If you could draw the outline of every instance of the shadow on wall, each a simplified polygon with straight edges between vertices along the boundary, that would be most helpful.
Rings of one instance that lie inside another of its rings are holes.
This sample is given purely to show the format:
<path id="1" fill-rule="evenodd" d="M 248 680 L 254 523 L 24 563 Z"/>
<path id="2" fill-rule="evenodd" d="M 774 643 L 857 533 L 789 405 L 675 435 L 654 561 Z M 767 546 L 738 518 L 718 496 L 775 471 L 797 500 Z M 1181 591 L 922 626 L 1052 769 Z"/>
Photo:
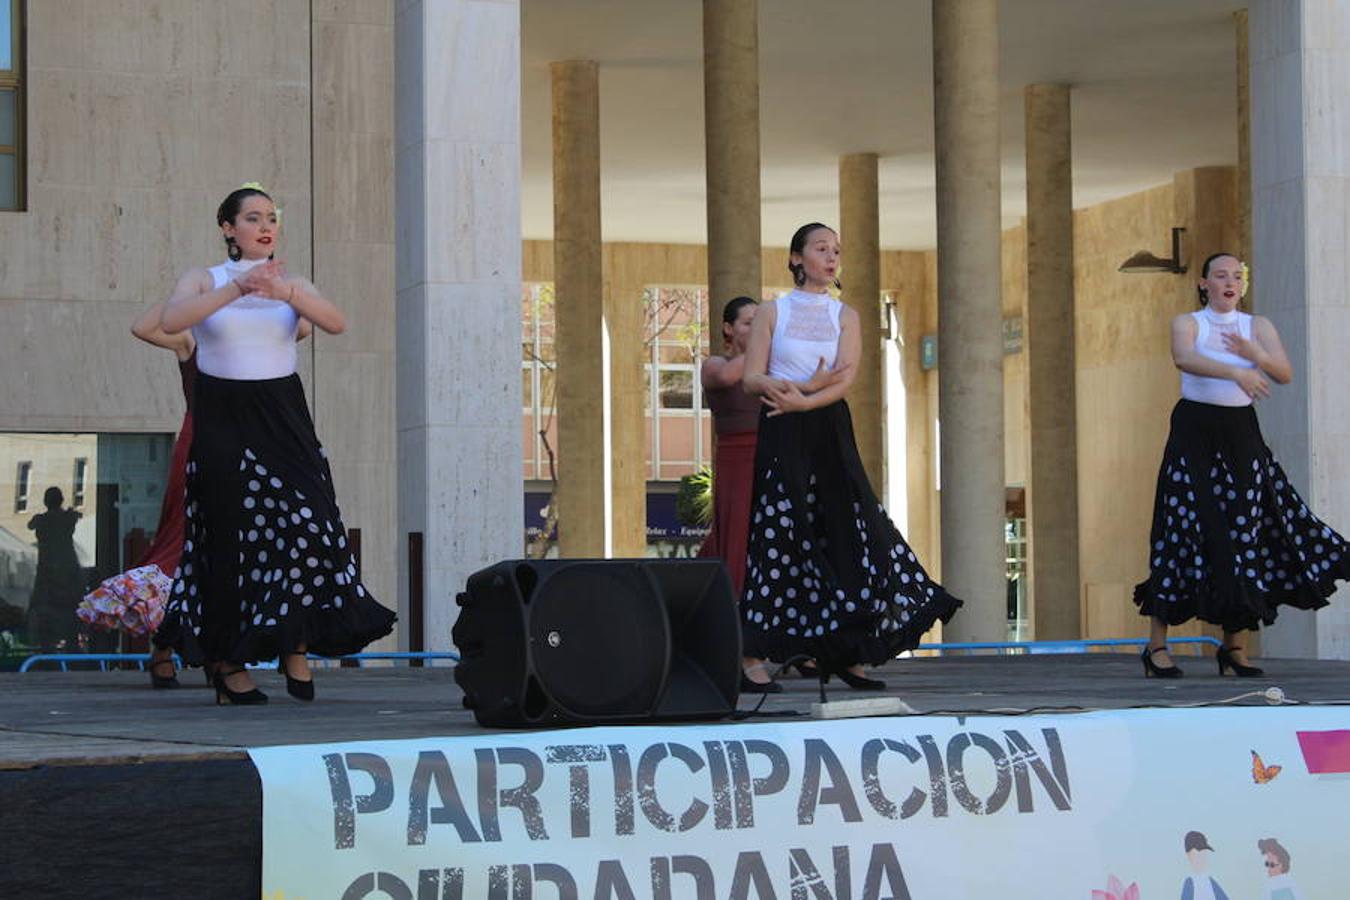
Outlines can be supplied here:
<path id="1" fill-rule="evenodd" d="M 83 575 L 75 548 L 74 530 L 82 514 L 74 509 L 63 509 L 65 498 L 59 487 L 51 486 L 44 493 L 45 512 L 33 516 L 27 527 L 35 532 L 37 544 L 37 568 L 27 612 L 27 641 L 32 647 L 69 649 L 74 646 L 76 626 L 75 610 L 83 594 Z"/>

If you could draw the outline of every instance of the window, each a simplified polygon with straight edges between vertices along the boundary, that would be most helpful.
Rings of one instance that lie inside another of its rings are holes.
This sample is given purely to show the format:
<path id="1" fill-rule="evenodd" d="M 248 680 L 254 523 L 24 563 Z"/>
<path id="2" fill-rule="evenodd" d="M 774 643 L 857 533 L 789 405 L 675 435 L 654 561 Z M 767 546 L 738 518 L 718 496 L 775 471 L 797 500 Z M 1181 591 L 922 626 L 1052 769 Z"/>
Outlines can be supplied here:
<path id="1" fill-rule="evenodd" d="M 23 0 L 0 0 L 0 211 L 17 211 L 25 208 L 25 177 L 23 153 L 25 120 L 23 81 Z"/>
<path id="2" fill-rule="evenodd" d="M 79 509 L 85 505 L 85 495 L 88 459 L 81 457 L 74 460 L 71 507 Z"/>
<path id="3" fill-rule="evenodd" d="M 527 282 L 522 285 L 522 374 L 524 477 L 528 480 L 549 480 L 552 472 L 551 460 L 556 453 L 557 442 L 554 329 L 554 296 L 552 284 Z"/>
<path id="4" fill-rule="evenodd" d="M 17 464 L 15 495 L 15 513 L 23 513 L 28 510 L 32 469 L 32 461 L 22 461 Z"/>
<path id="5" fill-rule="evenodd" d="M 711 432 L 711 421 L 705 405 L 697 373 L 708 352 L 706 328 L 707 292 L 703 286 L 654 286 L 645 288 L 643 299 L 645 310 L 644 340 L 647 345 L 646 405 L 651 429 L 649 476 L 657 480 L 676 480 L 699 469 L 710 461 L 707 453 Z"/>
<path id="6" fill-rule="evenodd" d="M 1005 492 L 1005 556 L 1007 587 L 1007 639 L 1013 641 L 1029 640 L 1030 636 L 1030 618 L 1028 606 L 1028 568 L 1027 507 L 1025 487 L 1009 485 Z"/>
<path id="7" fill-rule="evenodd" d="M 116 650 L 117 638 L 97 630 L 86 639 L 80 636 L 87 630 L 73 614 L 82 586 L 91 586 L 132 566 L 155 540 L 170 474 L 168 463 L 175 436 L 161 433 L 61 433 L 0 431 L 0 494 L 14 501 L 0 506 L 0 613 L 18 643 L 34 648 Z M 35 632 L 28 631 L 28 607 L 35 601 L 41 604 L 69 603 L 69 613 L 50 620 Z"/>

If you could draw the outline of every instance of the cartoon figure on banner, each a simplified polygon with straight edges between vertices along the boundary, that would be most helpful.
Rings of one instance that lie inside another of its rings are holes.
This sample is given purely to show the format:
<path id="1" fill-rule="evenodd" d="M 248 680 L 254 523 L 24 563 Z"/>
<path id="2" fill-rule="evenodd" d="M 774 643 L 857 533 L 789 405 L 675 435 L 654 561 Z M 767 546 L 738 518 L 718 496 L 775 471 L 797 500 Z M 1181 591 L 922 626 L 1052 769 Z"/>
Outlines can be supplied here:
<path id="1" fill-rule="evenodd" d="M 1265 838 L 1257 842 L 1258 849 L 1262 856 L 1267 878 L 1262 900 L 1304 900 L 1304 895 L 1297 886 L 1290 872 L 1291 854 L 1274 838 Z"/>
<path id="2" fill-rule="evenodd" d="M 1117 876 L 1113 874 L 1108 877 L 1108 886 L 1106 890 L 1093 889 L 1091 900 L 1140 900 L 1140 891 L 1137 883 L 1131 882 L 1127 888 Z"/>
<path id="3" fill-rule="evenodd" d="M 1255 750 L 1251 750 L 1253 782 L 1259 785 L 1271 783 L 1282 770 L 1283 766 L 1274 764 L 1266 765 L 1259 754 Z"/>
<path id="4" fill-rule="evenodd" d="M 1194 874 L 1184 879 L 1182 887 L 1181 900 L 1229 900 L 1228 896 L 1216 880 L 1207 874 L 1211 854 L 1213 850 L 1204 834 L 1198 831 L 1189 831 L 1184 837 L 1183 842 L 1185 855 Z"/>

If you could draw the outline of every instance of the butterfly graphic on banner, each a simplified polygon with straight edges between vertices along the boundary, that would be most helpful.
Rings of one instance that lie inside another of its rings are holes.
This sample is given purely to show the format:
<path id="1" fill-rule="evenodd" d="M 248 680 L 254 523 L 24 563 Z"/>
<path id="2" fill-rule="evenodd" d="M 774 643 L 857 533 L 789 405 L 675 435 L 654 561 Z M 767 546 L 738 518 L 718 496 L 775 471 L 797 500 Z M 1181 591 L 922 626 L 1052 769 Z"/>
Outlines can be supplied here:
<path id="1" fill-rule="evenodd" d="M 1255 784 L 1267 784 L 1274 780 L 1280 773 L 1283 767 L 1275 764 L 1266 765 L 1259 754 L 1252 749 L 1252 777 Z"/>

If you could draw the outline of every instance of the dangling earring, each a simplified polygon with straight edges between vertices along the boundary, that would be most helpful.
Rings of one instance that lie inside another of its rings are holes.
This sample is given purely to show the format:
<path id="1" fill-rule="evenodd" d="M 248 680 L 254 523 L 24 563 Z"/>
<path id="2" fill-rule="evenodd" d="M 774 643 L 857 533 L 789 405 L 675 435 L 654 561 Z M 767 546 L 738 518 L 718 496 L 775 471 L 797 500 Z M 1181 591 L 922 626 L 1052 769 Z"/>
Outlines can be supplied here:
<path id="1" fill-rule="evenodd" d="M 1203 287 L 1199 287 L 1198 290 L 1200 306 L 1207 307 L 1209 301 L 1207 288 Z"/>
<path id="2" fill-rule="evenodd" d="M 793 275 L 795 286 L 803 286 L 806 280 L 804 272 L 804 266 L 800 264 L 792 265 L 790 263 L 789 267 Z"/>
<path id="3" fill-rule="evenodd" d="M 227 245 L 227 256 L 232 261 L 239 261 L 242 257 L 242 250 L 238 245 L 234 237 L 227 235 L 224 239 Z"/>

